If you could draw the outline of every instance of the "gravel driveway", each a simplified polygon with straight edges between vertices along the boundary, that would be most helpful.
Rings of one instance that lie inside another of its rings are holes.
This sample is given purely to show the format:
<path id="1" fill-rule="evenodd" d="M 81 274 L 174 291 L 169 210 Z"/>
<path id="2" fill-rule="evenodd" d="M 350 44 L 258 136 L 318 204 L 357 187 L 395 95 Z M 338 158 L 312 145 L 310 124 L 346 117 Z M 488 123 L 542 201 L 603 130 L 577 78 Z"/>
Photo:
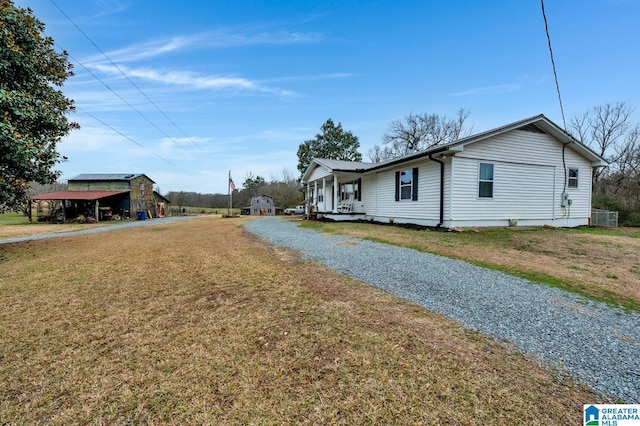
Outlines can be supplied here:
<path id="1" fill-rule="evenodd" d="M 0 240 L 0 244 L 4 244 L 52 238 L 89 234 L 97 233 L 126 228 L 164 224 L 197 218 L 205 216 L 172 216 L 170 217 L 136 221 L 124 221 L 118 224 L 110 224 L 109 226 L 99 227 L 95 227 L 84 229 L 55 233 L 35 235 L 30 236 L 5 239 Z"/>
<path id="2" fill-rule="evenodd" d="M 304 258 L 316 260 L 344 275 L 377 287 L 458 321 L 466 327 L 496 339 L 512 342 L 524 353 L 537 357 L 544 365 L 559 369 L 603 395 L 620 399 L 626 403 L 640 403 L 640 314 L 611 307 L 602 303 L 597 303 L 571 293 L 537 284 L 499 272 L 471 265 L 467 263 L 414 250 L 347 237 L 325 234 L 297 227 L 296 223 L 278 218 L 268 217 L 247 222 L 244 226 L 247 230 L 274 245 L 285 247 L 301 252 Z"/>

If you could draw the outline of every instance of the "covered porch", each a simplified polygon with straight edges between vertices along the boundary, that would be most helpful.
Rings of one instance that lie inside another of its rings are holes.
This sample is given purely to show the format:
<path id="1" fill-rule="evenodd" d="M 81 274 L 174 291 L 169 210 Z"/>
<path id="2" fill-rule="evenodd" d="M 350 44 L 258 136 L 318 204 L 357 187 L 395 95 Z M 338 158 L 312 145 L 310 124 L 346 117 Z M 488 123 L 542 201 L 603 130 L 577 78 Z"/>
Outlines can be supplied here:
<path id="1" fill-rule="evenodd" d="M 325 218 L 338 221 L 363 219 L 366 214 L 365 206 L 362 200 L 362 181 L 361 177 L 354 173 L 336 172 L 325 176 L 319 177 L 307 182 L 305 186 L 305 200 L 306 198 L 310 217 Z"/>

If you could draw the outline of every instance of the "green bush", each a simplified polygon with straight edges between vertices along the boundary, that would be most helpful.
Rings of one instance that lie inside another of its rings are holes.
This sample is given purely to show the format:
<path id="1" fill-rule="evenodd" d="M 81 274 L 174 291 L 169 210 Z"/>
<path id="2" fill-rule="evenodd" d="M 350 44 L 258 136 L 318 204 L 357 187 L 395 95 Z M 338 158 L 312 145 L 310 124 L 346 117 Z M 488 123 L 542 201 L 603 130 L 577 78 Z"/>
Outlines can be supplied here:
<path id="1" fill-rule="evenodd" d="M 619 226 L 636 227 L 640 227 L 640 210 L 632 210 L 626 209 L 619 212 Z"/>
<path id="2" fill-rule="evenodd" d="M 612 197 L 607 195 L 601 195 L 594 195 L 592 201 L 592 206 L 594 209 L 598 209 L 614 211 L 620 211 L 622 208 L 618 201 Z"/>

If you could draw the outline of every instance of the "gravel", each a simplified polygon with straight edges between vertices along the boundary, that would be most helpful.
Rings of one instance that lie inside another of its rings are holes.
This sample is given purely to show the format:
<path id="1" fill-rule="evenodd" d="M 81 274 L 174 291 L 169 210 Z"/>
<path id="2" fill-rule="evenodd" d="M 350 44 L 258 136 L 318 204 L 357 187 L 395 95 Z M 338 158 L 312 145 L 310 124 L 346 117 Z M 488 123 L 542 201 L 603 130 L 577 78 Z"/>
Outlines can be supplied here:
<path id="1" fill-rule="evenodd" d="M 51 238 L 72 236 L 105 232 L 119 229 L 146 226 L 150 226 L 170 223 L 197 218 L 205 216 L 173 216 L 169 217 L 136 221 L 124 221 L 120 223 L 102 227 L 93 227 L 85 229 L 80 229 L 56 233 L 35 235 L 5 239 L 0 240 L 0 244 L 4 244 L 29 241 L 34 240 L 39 240 Z"/>
<path id="2" fill-rule="evenodd" d="M 336 235 L 328 235 L 298 227 L 296 223 L 278 218 L 268 217 L 247 222 L 244 228 L 273 245 L 285 247 L 301 252 L 304 258 L 315 260 L 344 275 L 369 284 L 458 321 L 466 327 L 498 340 L 512 342 L 525 354 L 536 357 L 542 365 L 570 376 L 575 380 L 588 386 L 601 395 L 631 404 L 640 403 L 640 313 L 633 311 L 629 312 L 570 293 L 460 261 L 404 248 Z"/>

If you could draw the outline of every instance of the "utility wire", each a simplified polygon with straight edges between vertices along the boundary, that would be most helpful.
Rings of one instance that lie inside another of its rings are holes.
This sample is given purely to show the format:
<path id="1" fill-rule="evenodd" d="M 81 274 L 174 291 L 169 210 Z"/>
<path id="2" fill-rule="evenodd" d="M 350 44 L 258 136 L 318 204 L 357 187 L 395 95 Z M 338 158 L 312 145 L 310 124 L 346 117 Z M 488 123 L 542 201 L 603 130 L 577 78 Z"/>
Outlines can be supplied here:
<path id="1" fill-rule="evenodd" d="M 555 82 L 564 128 L 565 133 L 571 138 L 569 142 L 564 143 L 562 149 L 562 159 L 564 174 L 564 178 L 563 197 L 566 192 L 567 186 L 567 169 L 565 153 L 568 144 L 575 141 L 572 135 L 568 133 L 567 128 L 564 111 L 561 95 L 557 73 L 553 53 L 546 14 L 544 4 L 544 0 L 541 0 L 542 13 L 545 25 L 545 28 L 553 71 Z"/>
<path id="2" fill-rule="evenodd" d="M 160 132 L 175 143 L 186 152 L 191 155 L 187 149 L 165 132 L 158 126 L 126 100 L 116 92 L 105 82 L 89 69 L 82 63 L 67 52 L 67 55 L 72 59 L 86 71 L 102 84 L 110 91 L 118 97 L 121 101 L 127 105 L 134 111 Z M 61 49 L 61 48 L 56 42 L 56 46 Z"/>
<path id="3" fill-rule="evenodd" d="M 128 140 L 132 142 L 146 151 L 152 154 L 163 161 L 175 167 L 179 167 L 178 166 L 166 159 L 154 152 L 150 150 L 146 147 L 125 134 L 103 121 L 92 114 L 77 107 L 76 109 L 90 117 Z"/>
<path id="4" fill-rule="evenodd" d="M 109 56 L 86 34 L 64 11 L 56 4 L 54 0 L 49 1 L 66 17 L 87 40 L 108 60 L 110 64 L 114 66 L 125 78 L 134 87 L 181 133 L 195 146 L 201 150 L 203 149 L 189 137 L 174 121 L 169 118 L 165 112 L 161 110 L 155 102 L 146 95 L 139 86 L 135 84 Z"/>
<path id="5" fill-rule="evenodd" d="M 554 77 L 560 107 L 564 128 L 565 132 L 567 132 L 567 128 L 563 106 L 560 90 L 559 84 L 554 58 L 549 32 L 548 25 L 544 4 L 544 0 L 541 0 L 542 13 L 545 25 L 545 28 L 548 44 Z"/>

